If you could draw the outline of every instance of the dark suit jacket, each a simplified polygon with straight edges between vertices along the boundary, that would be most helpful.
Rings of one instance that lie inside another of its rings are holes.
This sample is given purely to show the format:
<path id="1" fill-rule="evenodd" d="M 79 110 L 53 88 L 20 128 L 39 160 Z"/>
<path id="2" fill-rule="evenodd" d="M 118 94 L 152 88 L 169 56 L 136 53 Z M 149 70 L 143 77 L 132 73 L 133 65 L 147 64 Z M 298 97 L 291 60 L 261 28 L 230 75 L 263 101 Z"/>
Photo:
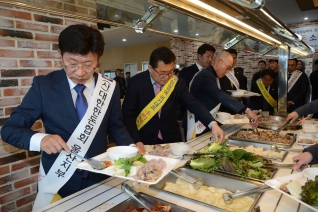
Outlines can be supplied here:
<path id="1" fill-rule="evenodd" d="M 24 98 L 22 102 L 11 115 L 9 119 L 4 124 L 1 131 L 1 136 L 4 141 L 16 147 L 29 150 L 30 139 L 37 132 L 30 129 L 35 121 L 41 118 L 44 124 L 45 128 L 47 134 L 56 134 L 61 136 L 63 140 L 67 142 L 69 138 L 79 123 L 74 104 L 72 98 L 68 81 L 64 70 L 59 70 L 51 73 L 45 76 L 36 76 L 33 80 L 32 86 Z M 107 148 L 107 141 L 106 137 L 108 133 L 115 141 L 117 145 L 129 145 L 133 142 L 122 122 L 122 116 L 120 108 L 119 88 L 117 84 L 109 106 L 101 125 L 87 153 L 87 157 L 92 157 L 105 152 Z M 58 192 L 63 198 L 80 190 L 82 175 L 81 171 L 77 170 L 65 185 Z M 41 159 L 45 172 L 47 173 L 59 154 L 47 154 L 43 151 Z M 90 172 L 88 186 L 95 184 L 107 178 L 106 175 L 98 174 Z M 98 74 L 94 74 L 96 80 Z"/>
<path id="2" fill-rule="evenodd" d="M 189 85 L 193 77 L 199 70 L 196 64 L 193 64 L 193 65 L 183 68 L 181 72 L 180 71 L 180 75 L 179 78 L 183 78 L 185 83 L 188 88 L 189 88 Z"/>
<path id="3" fill-rule="evenodd" d="M 156 115 L 150 119 L 148 123 L 143 126 L 138 132 L 136 122 L 137 117 L 146 106 L 155 96 L 154 90 L 151 82 L 149 70 L 133 76 L 129 82 L 126 96 L 123 103 L 122 108 L 124 123 L 130 135 L 136 143 L 140 141 L 146 144 L 156 144 L 159 130 L 161 132 L 163 139 L 163 143 L 182 142 L 180 127 L 177 121 L 176 112 L 179 100 L 189 111 L 195 114 L 204 125 L 208 126 L 214 119 L 203 105 L 189 93 L 183 80 L 179 79 L 172 93 L 162 108 L 160 118 Z"/>
<path id="4" fill-rule="evenodd" d="M 117 76 L 113 79 L 118 83 L 120 92 L 120 97 L 121 99 L 124 98 L 125 90 L 126 86 L 125 88 L 125 79 L 123 77 L 119 77 Z"/>
<path id="5" fill-rule="evenodd" d="M 312 101 L 316 100 L 317 98 L 318 100 L 318 70 L 316 70 L 312 72 L 310 76 L 310 81 L 312 88 Z M 318 113 L 315 113 L 313 117 L 314 118 L 318 118 Z"/>
<path id="6" fill-rule="evenodd" d="M 270 115 L 274 115 L 274 108 L 269 104 L 268 103 L 263 96 L 251 96 L 250 99 L 251 109 L 256 110 L 269 111 Z M 269 93 L 277 102 L 278 96 L 278 88 L 277 83 L 275 80 L 272 85 L 270 87 Z M 253 82 L 251 86 L 251 91 L 257 93 L 262 94 L 256 82 Z"/>
<path id="7" fill-rule="evenodd" d="M 220 103 L 225 106 L 229 108 L 236 113 L 240 113 L 245 112 L 246 106 L 222 90 L 218 88 L 216 80 L 216 73 L 212 66 L 207 67 L 209 68 L 203 69 L 194 79 L 190 91 L 194 97 L 201 101 L 206 108 L 210 111 Z"/>
<path id="8" fill-rule="evenodd" d="M 238 81 L 240 85 L 240 89 L 248 90 L 247 89 L 247 79 L 244 75 L 244 71 L 243 68 L 239 67 L 235 67 L 237 68 L 234 68 L 234 74 Z M 220 83 L 221 89 L 229 94 L 231 94 L 226 90 L 236 90 L 236 88 L 233 84 L 233 88 L 231 85 L 231 81 L 227 78 L 229 77 L 224 76 L 224 77 L 220 79 Z M 232 114 L 236 114 L 231 109 L 226 107 L 223 104 L 220 109 L 220 111 L 227 112 Z"/>
<path id="9" fill-rule="evenodd" d="M 301 74 L 301 75 L 290 91 L 289 91 L 287 95 L 287 99 L 288 101 L 292 101 L 295 104 L 288 107 L 287 110 L 288 113 L 292 112 L 299 107 L 303 105 L 304 105 L 304 99 L 306 95 L 308 88 L 309 84 L 307 75 L 304 73 Z"/>
<path id="10" fill-rule="evenodd" d="M 262 73 L 263 72 L 259 71 L 255 73 L 252 78 L 251 84 L 252 84 L 258 80 L 258 79 L 262 78 Z"/>

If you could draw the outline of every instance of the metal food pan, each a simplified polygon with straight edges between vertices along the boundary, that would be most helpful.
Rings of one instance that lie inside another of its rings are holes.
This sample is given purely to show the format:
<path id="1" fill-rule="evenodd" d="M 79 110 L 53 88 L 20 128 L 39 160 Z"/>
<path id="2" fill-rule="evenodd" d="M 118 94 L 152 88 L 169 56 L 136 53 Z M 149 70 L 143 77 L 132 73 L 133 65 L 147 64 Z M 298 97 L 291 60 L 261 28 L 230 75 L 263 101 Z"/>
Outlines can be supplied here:
<path id="1" fill-rule="evenodd" d="M 285 122 L 286 118 L 287 117 L 275 116 L 269 116 L 266 118 L 274 120 L 279 121 L 282 123 L 280 124 L 267 124 L 260 122 L 258 126 L 259 127 L 264 129 L 275 130 L 276 130 Z M 283 129 L 286 130 L 297 130 L 302 129 L 302 126 L 300 125 L 294 124 L 290 124 L 285 128 Z M 261 119 L 264 117 L 259 118 Z"/>
<path id="2" fill-rule="evenodd" d="M 254 131 L 251 129 L 242 129 L 237 132 L 229 136 L 228 139 L 232 140 L 236 140 L 249 142 L 256 143 L 260 143 L 274 145 L 278 145 L 282 147 L 290 147 L 294 144 L 295 140 L 296 142 L 297 134 L 293 133 L 285 133 L 288 135 L 293 136 L 293 138 L 289 144 L 280 143 L 267 141 L 257 140 L 248 139 L 244 138 L 237 137 L 238 132 L 243 131 Z"/>
<path id="3" fill-rule="evenodd" d="M 245 148 L 246 147 L 252 145 L 257 148 L 263 148 L 265 150 L 271 150 L 271 145 L 260 143 L 252 142 L 248 141 L 236 140 L 229 139 L 228 142 L 228 143 L 236 146 Z M 278 161 L 283 162 L 288 153 L 287 151 L 284 151 L 284 153 L 280 158 L 276 158 L 266 157 L 264 157 L 271 160 L 275 160 Z M 277 147 L 281 147 L 283 146 L 277 145 Z"/>
<path id="4" fill-rule="evenodd" d="M 139 193 L 140 195 L 151 203 L 155 204 L 159 201 L 161 205 L 170 205 L 171 207 L 171 208 L 170 212 L 195 212 L 195 211 L 185 208 L 169 202 L 151 196 L 143 193 Z M 136 201 L 131 198 L 129 198 L 129 199 L 106 211 L 111 212 L 130 212 L 134 209 L 144 208 L 142 207 L 144 206 L 139 205 Z"/>
<path id="5" fill-rule="evenodd" d="M 259 182 L 248 180 L 242 181 L 227 175 L 225 176 L 221 174 L 215 173 L 206 173 L 198 171 L 184 167 L 177 168 L 178 171 L 195 178 L 201 178 L 203 181 L 205 186 L 212 186 L 217 188 L 221 188 L 225 189 L 234 193 L 238 190 L 245 190 L 259 187 L 265 185 Z M 173 193 L 169 191 L 165 191 L 164 189 L 166 182 L 170 182 L 174 183 L 178 180 L 174 175 L 170 174 L 164 178 L 156 184 L 148 186 L 152 189 L 168 193 L 175 196 L 180 197 L 187 200 L 195 202 L 199 204 L 204 205 L 211 208 L 216 209 L 219 211 L 228 211 L 218 207 L 199 201 Z M 252 212 L 256 205 L 262 194 L 258 193 L 250 195 L 255 199 L 248 212 Z"/>

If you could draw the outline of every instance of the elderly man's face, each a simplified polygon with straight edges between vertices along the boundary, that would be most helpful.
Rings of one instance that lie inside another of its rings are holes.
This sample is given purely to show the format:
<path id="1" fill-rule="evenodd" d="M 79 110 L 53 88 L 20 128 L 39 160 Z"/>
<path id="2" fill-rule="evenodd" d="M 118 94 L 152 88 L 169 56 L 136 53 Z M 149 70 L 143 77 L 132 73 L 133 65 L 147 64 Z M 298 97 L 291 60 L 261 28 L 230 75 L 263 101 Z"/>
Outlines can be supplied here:
<path id="1" fill-rule="evenodd" d="M 223 58 L 219 58 L 216 62 L 216 64 L 214 68 L 216 72 L 218 78 L 220 78 L 224 77 L 233 66 L 233 58 L 230 56 Z"/>

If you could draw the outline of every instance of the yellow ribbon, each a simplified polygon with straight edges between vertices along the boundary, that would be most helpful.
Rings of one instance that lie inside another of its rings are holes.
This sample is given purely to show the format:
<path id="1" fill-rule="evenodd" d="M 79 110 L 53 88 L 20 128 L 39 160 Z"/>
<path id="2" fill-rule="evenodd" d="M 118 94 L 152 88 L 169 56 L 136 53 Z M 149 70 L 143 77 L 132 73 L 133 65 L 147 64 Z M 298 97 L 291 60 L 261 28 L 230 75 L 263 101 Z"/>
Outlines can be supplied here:
<path id="1" fill-rule="evenodd" d="M 62 199 L 62 198 L 57 192 L 53 197 L 50 203 L 51 204 Z"/>
<path id="2" fill-rule="evenodd" d="M 265 99 L 273 108 L 276 113 L 277 111 L 277 102 L 270 94 L 265 87 L 263 83 L 262 79 L 258 79 L 256 82 L 262 94 Z"/>
<path id="3" fill-rule="evenodd" d="M 139 131 L 159 110 L 160 110 L 167 100 L 171 94 L 174 89 L 178 79 L 177 77 L 173 75 L 164 86 L 163 88 L 147 106 L 141 111 L 136 120 L 136 124 Z"/>

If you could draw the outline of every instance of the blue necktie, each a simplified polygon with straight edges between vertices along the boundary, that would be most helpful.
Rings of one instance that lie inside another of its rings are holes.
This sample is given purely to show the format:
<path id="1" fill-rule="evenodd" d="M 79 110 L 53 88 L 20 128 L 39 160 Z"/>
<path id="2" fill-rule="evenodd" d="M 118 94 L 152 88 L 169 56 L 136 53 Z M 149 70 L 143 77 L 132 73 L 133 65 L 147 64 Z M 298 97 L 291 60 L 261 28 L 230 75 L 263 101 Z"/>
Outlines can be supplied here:
<path id="1" fill-rule="evenodd" d="M 76 100 L 76 109 L 77 115 L 80 121 L 82 119 L 85 114 L 88 107 L 87 101 L 83 93 L 83 92 L 86 87 L 85 85 L 81 84 L 77 84 L 74 88 L 74 89 L 77 93 L 78 94 Z M 88 177 L 88 171 L 83 170 L 83 177 L 86 178 Z M 86 158 L 87 158 L 87 155 L 83 156 Z"/>

